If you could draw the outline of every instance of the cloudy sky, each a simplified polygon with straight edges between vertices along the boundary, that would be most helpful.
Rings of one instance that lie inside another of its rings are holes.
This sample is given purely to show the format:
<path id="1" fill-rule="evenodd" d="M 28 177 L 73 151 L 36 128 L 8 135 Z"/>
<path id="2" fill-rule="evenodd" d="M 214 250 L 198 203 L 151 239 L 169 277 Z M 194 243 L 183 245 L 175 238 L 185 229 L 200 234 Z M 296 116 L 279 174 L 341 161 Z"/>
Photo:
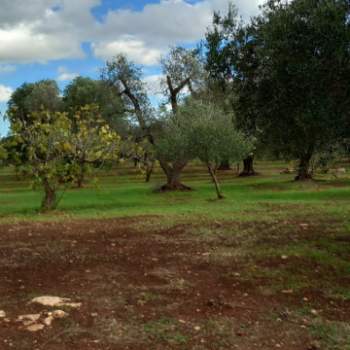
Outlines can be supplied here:
<path id="1" fill-rule="evenodd" d="M 8 100 L 13 90 L 25 82 L 31 82 L 46 78 L 57 80 L 61 89 L 72 79 L 78 75 L 98 77 L 100 69 L 106 60 L 121 52 L 125 53 L 136 63 L 144 65 L 146 80 L 154 83 L 159 72 L 158 63 L 160 56 L 166 52 L 169 47 L 176 44 L 193 45 L 201 39 L 211 21 L 213 10 L 219 10 L 224 12 L 229 4 L 227 0 L 76 0 L 1 0 L 0 25 L 0 111 L 4 112 Z M 256 14 L 261 0 L 234 0 L 241 14 L 245 19 Z M 6 134 L 8 125 L 0 118 L 0 135 Z"/>

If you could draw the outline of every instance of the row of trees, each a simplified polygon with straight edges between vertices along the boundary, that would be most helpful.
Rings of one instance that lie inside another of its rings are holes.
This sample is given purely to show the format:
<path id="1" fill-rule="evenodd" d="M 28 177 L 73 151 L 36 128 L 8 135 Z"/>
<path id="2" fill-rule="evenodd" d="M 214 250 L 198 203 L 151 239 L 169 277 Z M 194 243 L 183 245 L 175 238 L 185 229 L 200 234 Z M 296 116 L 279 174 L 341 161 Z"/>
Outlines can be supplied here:
<path id="1" fill-rule="evenodd" d="M 142 68 L 129 61 L 121 54 L 105 64 L 99 80 L 80 77 L 68 85 L 61 98 L 56 83 L 48 80 L 22 86 L 15 91 L 9 103 L 7 116 L 11 124 L 11 133 L 0 149 L 0 156 L 17 165 L 28 167 L 43 186 L 46 194 L 43 205 L 46 209 L 53 206 L 55 195 L 49 195 L 57 186 L 47 186 L 47 177 L 55 184 L 73 182 L 82 187 L 86 171 L 102 164 L 123 157 L 139 158 L 149 180 L 156 160 L 167 178 L 162 190 L 189 190 L 188 186 L 181 183 L 181 173 L 190 160 L 198 158 L 205 163 L 217 191 L 218 199 L 222 197 L 215 170 L 244 159 L 243 176 L 254 175 L 254 154 L 267 150 L 280 157 L 299 160 L 297 180 L 310 179 L 310 163 L 317 154 L 331 150 L 337 144 L 343 145 L 349 137 L 350 85 L 350 13 L 348 0 L 295 0 L 291 2 L 269 0 L 262 8 L 261 14 L 247 23 L 240 21 L 235 6 L 231 5 L 225 16 L 215 12 L 212 27 L 208 29 L 200 49 L 173 48 L 161 62 L 163 74 L 162 89 L 164 100 L 157 110 L 151 105 L 147 88 L 143 80 Z"/>
<path id="2" fill-rule="evenodd" d="M 207 166 L 219 198 L 223 198 L 215 173 L 218 166 L 223 159 L 239 161 L 250 151 L 252 146 L 248 139 L 234 128 L 233 115 L 225 113 L 218 105 L 210 101 L 204 101 L 204 70 L 197 51 L 174 48 L 162 62 L 165 75 L 163 87 L 169 99 L 171 108 L 167 108 L 167 101 L 157 111 L 151 106 L 143 79 L 141 69 L 121 55 L 105 65 L 100 80 L 79 77 L 67 86 L 61 98 L 56 82 L 47 80 L 31 84 L 24 84 L 14 92 L 9 103 L 7 115 L 11 125 L 11 134 L 2 141 L 3 157 L 6 153 L 7 163 L 14 164 L 21 172 L 34 177 L 36 183 L 41 185 L 45 193 L 41 209 L 46 210 L 54 208 L 58 202 L 57 189 L 61 186 L 73 183 L 82 188 L 86 173 L 107 162 L 111 163 L 127 157 L 141 159 L 149 179 L 155 161 L 158 161 L 166 176 L 167 182 L 161 190 L 190 190 L 179 181 L 182 170 L 191 159 L 200 158 Z"/>
<path id="3" fill-rule="evenodd" d="M 231 5 L 227 15 L 214 14 L 213 28 L 206 35 L 207 55 L 207 69 L 211 78 L 223 91 L 231 96 L 232 106 L 236 114 L 238 127 L 248 135 L 254 135 L 258 141 L 258 149 L 267 148 L 280 157 L 299 160 L 297 179 L 302 180 L 311 178 L 310 163 L 317 154 L 332 151 L 336 144 L 344 145 L 348 142 L 350 135 L 350 6 L 349 0 L 298 0 L 290 1 L 268 0 L 262 8 L 261 14 L 245 24 L 238 20 L 235 8 Z"/>

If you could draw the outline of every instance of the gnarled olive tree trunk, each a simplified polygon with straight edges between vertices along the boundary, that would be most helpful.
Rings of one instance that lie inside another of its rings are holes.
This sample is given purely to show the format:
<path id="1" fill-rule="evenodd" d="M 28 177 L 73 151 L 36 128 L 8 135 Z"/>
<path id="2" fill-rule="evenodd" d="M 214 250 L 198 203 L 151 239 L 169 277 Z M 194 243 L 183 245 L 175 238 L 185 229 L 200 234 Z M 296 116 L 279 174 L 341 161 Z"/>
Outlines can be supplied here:
<path id="1" fill-rule="evenodd" d="M 41 208 L 42 211 L 47 211 L 55 209 L 57 205 L 57 201 L 56 190 L 50 183 L 46 177 L 42 182 L 43 187 L 44 191 L 44 197 L 42 201 Z"/>
<path id="2" fill-rule="evenodd" d="M 299 159 L 299 163 L 297 171 L 297 175 L 295 178 L 296 181 L 303 181 L 312 179 L 312 173 L 310 170 L 310 162 L 311 164 L 312 153 L 310 152 L 306 152 L 306 153 L 301 155 Z"/>
<path id="3" fill-rule="evenodd" d="M 161 191 L 189 191 L 192 189 L 191 188 L 181 183 L 180 179 L 182 171 L 187 164 L 187 161 L 177 161 L 172 163 L 168 163 L 163 160 L 159 160 L 160 165 L 166 176 L 167 181 L 168 182 L 161 187 Z"/>
<path id="4" fill-rule="evenodd" d="M 254 169 L 254 155 L 251 154 L 246 158 L 243 161 L 243 171 L 238 175 L 241 177 L 253 176 L 257 174 Z"/>

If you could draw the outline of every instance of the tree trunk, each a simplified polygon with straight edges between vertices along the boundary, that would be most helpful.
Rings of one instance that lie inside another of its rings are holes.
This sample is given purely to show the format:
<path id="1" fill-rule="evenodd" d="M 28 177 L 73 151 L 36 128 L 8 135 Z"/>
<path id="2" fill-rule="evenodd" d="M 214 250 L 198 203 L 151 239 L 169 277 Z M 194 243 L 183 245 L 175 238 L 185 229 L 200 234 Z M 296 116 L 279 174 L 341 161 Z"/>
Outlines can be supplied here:
<path id="1" fill-rule="evenodd" d="M 218 170 L 225 171 L 231 170 L 231 167 L 229 162 L 228 160 L 226 161 L 222 161 L 219 167 L 218 166 Z"/>
<path id="2" fill-rule="evenodd" d="M 137 167 L 139 162 L 139 158 L 137 157 L 133 157 L 134 167 L 136 168 Z"/>
<path id="3" fill-rule="evenodd" d="M 244 177 L 257 175 L 254 169 L 254 156 L 252 155 L 250 155 L 242 161 L 244 166 L 243 170 L 239 175 L 239 176 Z"/>
<path id="4" fill-rule="evenodd" d="M 167 183 L 161 187 L 161 191 L 189 191 L 192 189 L 191 188 L 181 183 L 180 180 L 181 173 L 187 162 L 174 162 L 174 163 L 170 165 L 166 162 L 160 161 L 160 164 L 163 170 L 166 175 L 167 181 Z"/>
<path id="5" fill-rule="evenodd" d="M 44 193 L 44 197 L 42 201 L 41 208 L 42 211 L 47 211 L 55 209 L 57 204 L 56 191 L 50 184 L 48 180 L 46 179 L 43 180 Z"/>
<path id="6" fill-rule="evenodd" d="M 220 186 L 217 179 L 215 172 L 211 166 L 209 164 L 208 166 L 208 170 L 213 182 L 214 182 L 215 187 L 218 200 L 219 199 L 223 199 L 224 197 L 221 192 Z"/>
<path id="7" fill-rule="evenodd" d="M 303 181 L 307 180 L 312 179 L 312 173 L 310 172 L 310 168 L 311 154 L 309 153 L 302 155 L 299 160 L 298 173 L 296 177 L 295 178 L 296 181 Z"/>
<path id="8" fill-rule="evenodd" d="M 156 162 L 152 161 L 146 161 L 146 167 L 145 165 L 146 170 L 146 174 L 145 181 L 146 183 L 150 182 L 151 178 L 154 168 L 154 163 Z"/>
<path id="9" fill-rule="evenodd" d="M 79 174 L 77 176 L 77 188 L 82 188 L 84 184 L 85 177 L 85 173 L 86 169 L 85 168 L 85 164 L 83 163 L 82 162 L 79 166 Z"/>

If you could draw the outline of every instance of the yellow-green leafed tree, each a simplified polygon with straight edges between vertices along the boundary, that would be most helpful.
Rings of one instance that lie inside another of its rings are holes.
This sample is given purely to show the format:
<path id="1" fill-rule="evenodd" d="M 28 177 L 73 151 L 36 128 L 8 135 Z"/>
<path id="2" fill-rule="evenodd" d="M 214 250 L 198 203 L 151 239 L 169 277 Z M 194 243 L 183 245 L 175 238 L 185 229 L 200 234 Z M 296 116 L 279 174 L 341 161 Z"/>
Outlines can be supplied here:
<path id="1" fill-rule="evenodd" d="M 111 131 L 107 125 L 101 121 L 99 115 L 93 107 L 85 107 L 72 119 L 66 113 L 41 111 L 32 113 L 31 118 L 33 122 L 25 127 L 23 123 L 12 123 L 11 128 L 14 138 L 20 147 L 17 152 L 25 152 L 27 157 L 21 157 L 23 167 L 27 174 L 31 174 L 35 182 L 43 188 L 44 196 L 41 206 L 42 211 L 56 209 L 59 199 L 57 193 L 60 186 L 73 182 L 78 182 L 82 175 L 80 171 L 82 164 L 90 162 L 102 162 L 106 159 L 116 158 L 120 147 L 120 138 L 116 133 Z M 95 117 L 95 124 L 90 123 L 93 116 Z"/>
<path id="2" fill-rule="evenodd" d="M 101 116 L 98 106 L 94 105 L 87 105 L 76 111 L 71 119 L 72 123 L 69 140 L 65 146 L 67 152 L 70 153 L 70 159 L 72 159 L 72 173 L 76 183 L 79 188 L 83 186 L 86 175 L 98 166 L 102 166 L 104 162 L 118 159 L 120 154 L 121 138 L 116 132 L 112 130 L 106 122 Z"/>

